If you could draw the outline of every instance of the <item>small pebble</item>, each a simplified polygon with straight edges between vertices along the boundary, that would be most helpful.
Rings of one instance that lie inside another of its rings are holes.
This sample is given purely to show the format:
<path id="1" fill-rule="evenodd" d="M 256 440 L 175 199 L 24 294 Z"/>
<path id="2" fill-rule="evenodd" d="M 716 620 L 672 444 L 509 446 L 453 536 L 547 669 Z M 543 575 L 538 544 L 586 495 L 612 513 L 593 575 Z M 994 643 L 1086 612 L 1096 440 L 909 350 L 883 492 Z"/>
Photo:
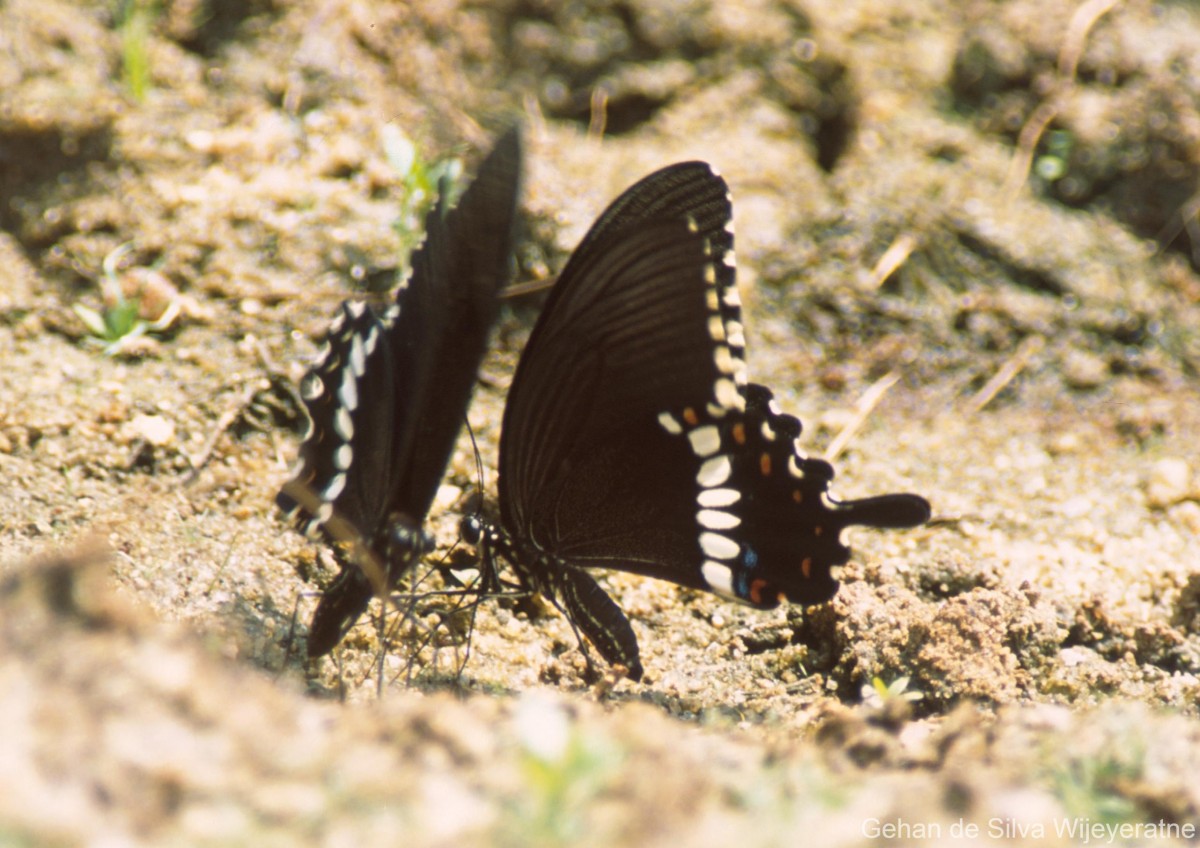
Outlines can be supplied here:
<path id="1" fill-rule="evenodd" d="M 1171 457 L 1161 459 L 1154 463 L 1150 470 L 1145 488 L 1148 506 L 1161 509 L 1184 499 L 1190 494 L 1191 472 L 1188 462 L 1180 458 Z"/>
<path id="2" fill-rule="evenodd" d="M 1194 534 L 1200 535 L 1200 505 L 1193 501 L 1187 501 L 1180 504 L 1172 510 L 1173 517 Z"/>
<path id="3" fill-rule="evenodd" d="M 153 446 L 163 446 L 173 443 L 175 439 L 175 424 L 164 416 L 140 414 L 133 417 L 125 427 L 126 435 L 130 440 L 141 439 Z"/>
<path id="4" fill-rule="evenodd" d="M 1083 390 L 1095 389 L 1104 383 L 1109 375 L 1109 368 L 1107 362 L 1102 358 L 1090 353 L 1079 351 L 1072 351 L 1067 355 L 1063 364 L 1063 376 L 1066 384 L 1072 388 Z"/>

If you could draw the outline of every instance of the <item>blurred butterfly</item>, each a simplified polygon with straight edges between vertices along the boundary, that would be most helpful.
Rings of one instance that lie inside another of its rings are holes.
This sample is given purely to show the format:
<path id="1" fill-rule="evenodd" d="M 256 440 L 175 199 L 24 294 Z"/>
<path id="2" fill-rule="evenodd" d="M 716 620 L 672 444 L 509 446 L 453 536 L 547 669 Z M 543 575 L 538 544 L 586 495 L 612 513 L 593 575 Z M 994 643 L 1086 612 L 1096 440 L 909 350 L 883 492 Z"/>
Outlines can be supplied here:
<path id="1" fill-rule="evenodd" d="M 497 142 L 455 208 L 448 211 L 444 185 L 435 208 L 427 215 L 425 241 L 412 257 L 410 277 L 398 288 L 393 302 L 381 312 L 364 303 L 343 303 L 328 332 L 324 354 L 302 381 L 301 390 L 312 426 L 300 448 L 298 469 L 276 498 L 277 505 L 308 535 L 320 535 L 335 547 L 342 570 L 320 599 L 309 630 L 307 645 L 310 658 L 332 651 L 366 609 L 372 596 L 391 587 L 433 544 L 422 527 L 456 441 L 498 307 L 498 291 L 508 282 L 521 166 L 521 138 L 515 127 Z M 385 572 L 374 586 L 363 559 L 379 563 Z"/>

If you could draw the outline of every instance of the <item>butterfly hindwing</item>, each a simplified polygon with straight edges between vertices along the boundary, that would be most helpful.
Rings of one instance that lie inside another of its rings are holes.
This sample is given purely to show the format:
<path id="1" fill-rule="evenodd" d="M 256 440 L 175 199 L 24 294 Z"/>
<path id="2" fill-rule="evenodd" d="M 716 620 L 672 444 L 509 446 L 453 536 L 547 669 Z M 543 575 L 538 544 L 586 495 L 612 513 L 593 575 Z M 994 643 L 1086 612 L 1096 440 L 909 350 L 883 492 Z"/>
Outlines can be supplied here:
<path id="1" fill-rule="evenodd" d="M 376 424 L 398 417 L 397 401 L 405 396 L 405 380 L 412 376 L 396 370 L 395 363 L 406 361 L 392 350 L 389 331 L 399 306 L 381 316 L 367 304 L 345 302 L 329 328 L 319 360 L 301 382 L 301 394 L 307 409 L 311 429 L 301 445 L 294 482 L 307 487 L 322 504 L 315 513 L 302 508 L 300 502 L 285 490 L 276 497 L 281 511 L 296 519 L 298 528 L 310 536 L 326 531 L 325 522 L 334 511 L 358 526 L 375 526 L 385 514 L 386 504 L 372 493 L 389 490 L 388 471 L 395 465 L 396 430 Z"/>
<path id="2" fill-rule="evenodd" d="M 703 560 L 700 573 L 712 591 L 761 608 L 773 607 L 783 600 L 808 605 L 828 601 L 838 589 L 831 568 L 847 563 L 850 551 L 840 540 L 841 531 L 852 524 L 896 529 L 916 526 L 929 520 L 929 504 L 917 495 L 891 494 L 839 503 L 826 493 L 835 473 L 830 463 L 805 456 L 795 443 L 802 426 L 797 418 L 778 412 L 769 389 L 750 383 L 745 388 L 746 412 L 709 426 L 719 427 L 722 449 L 706 459 L 710 473 L 698 475 L 696 523 Z"/>

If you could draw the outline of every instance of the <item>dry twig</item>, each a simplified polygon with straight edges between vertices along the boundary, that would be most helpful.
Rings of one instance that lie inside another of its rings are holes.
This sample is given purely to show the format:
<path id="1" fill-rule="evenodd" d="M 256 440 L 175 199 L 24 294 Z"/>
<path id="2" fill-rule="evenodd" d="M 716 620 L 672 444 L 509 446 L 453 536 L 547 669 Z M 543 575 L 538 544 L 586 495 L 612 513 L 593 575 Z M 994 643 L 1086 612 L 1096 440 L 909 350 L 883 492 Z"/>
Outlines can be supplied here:
<path id="1" fill-rule="evenodd" d="M 880 288 L 893 273 L 904 264 L 916 248 L 918 244 L 916 236 L 907 232 L 897 236 L 891 244 L 878 260 L 871 273 L 869 288 L 874 289 Z"/>
<path id="2" fill-rule="evenodd" d="M 1060 51 L 1055 82 L 1048 96 L 1030 115 L 1020 132 L 1002 191 L 1003 200 L 1008 203 L 1018 195 L 1028 176 L 1038 142 L 1048 126 L 1059 113 L 1075 84 L 1078 65 L 1088 34 L 1097 21 L 1117 4 L 1120 0 L 1087 0 L 1076 9 L 1071 19 Z"/>
<path id="3" fill-rule="evenodd" d="M 861 397 L 855 407 L 854 416 L 843 428 L 826 449 L 823 459 L 832 463 L 848 445 L 887 391 L 899 380 L 899 376 L 895 371 L 891 371 L 874 383 Z"/>
<path id="4" fill-rule="evenodd" d="M 978 413 L 1007 385 L 1026 367 L 1034 355 L 1044 347 L 1045 339 L 1039 335 L 1033 335 L 1024 339 L 1015 352 L 1001 367 L 997 372 L 973 398 L 970 407 L 972 412 Z"/>

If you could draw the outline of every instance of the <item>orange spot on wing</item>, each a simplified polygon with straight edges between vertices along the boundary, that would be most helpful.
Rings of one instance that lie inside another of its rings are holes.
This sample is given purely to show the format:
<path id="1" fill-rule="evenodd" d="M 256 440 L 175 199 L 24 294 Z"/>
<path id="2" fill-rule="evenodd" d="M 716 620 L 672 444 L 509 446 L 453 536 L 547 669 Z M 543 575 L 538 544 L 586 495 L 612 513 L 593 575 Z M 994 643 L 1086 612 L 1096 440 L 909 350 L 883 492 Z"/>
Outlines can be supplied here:
<path id="1" fill-rule="evenodd" d="M 760 470 L 763 476 L 770 476 L 772 469 L 772 462 L 769 454 L 763 453 L 760 457 Z"/>
<path id="2" fill-rule="evenodd" d="M 778 591 L 774 590 L 770 583 L 764 580 L 755 580 L 750 583 L 749 592 L 751 601 L 757 605 L 764 606 L 771 604 L 778 604 L 782 597 Z"/>
<path id="3" fill-rule="evenodd" d="M 694 408 L 688 407 L 683 410 L 682 416 L 685 422 L 690 426 L 694 426 L 698 424 L 699 418 Z"/>

